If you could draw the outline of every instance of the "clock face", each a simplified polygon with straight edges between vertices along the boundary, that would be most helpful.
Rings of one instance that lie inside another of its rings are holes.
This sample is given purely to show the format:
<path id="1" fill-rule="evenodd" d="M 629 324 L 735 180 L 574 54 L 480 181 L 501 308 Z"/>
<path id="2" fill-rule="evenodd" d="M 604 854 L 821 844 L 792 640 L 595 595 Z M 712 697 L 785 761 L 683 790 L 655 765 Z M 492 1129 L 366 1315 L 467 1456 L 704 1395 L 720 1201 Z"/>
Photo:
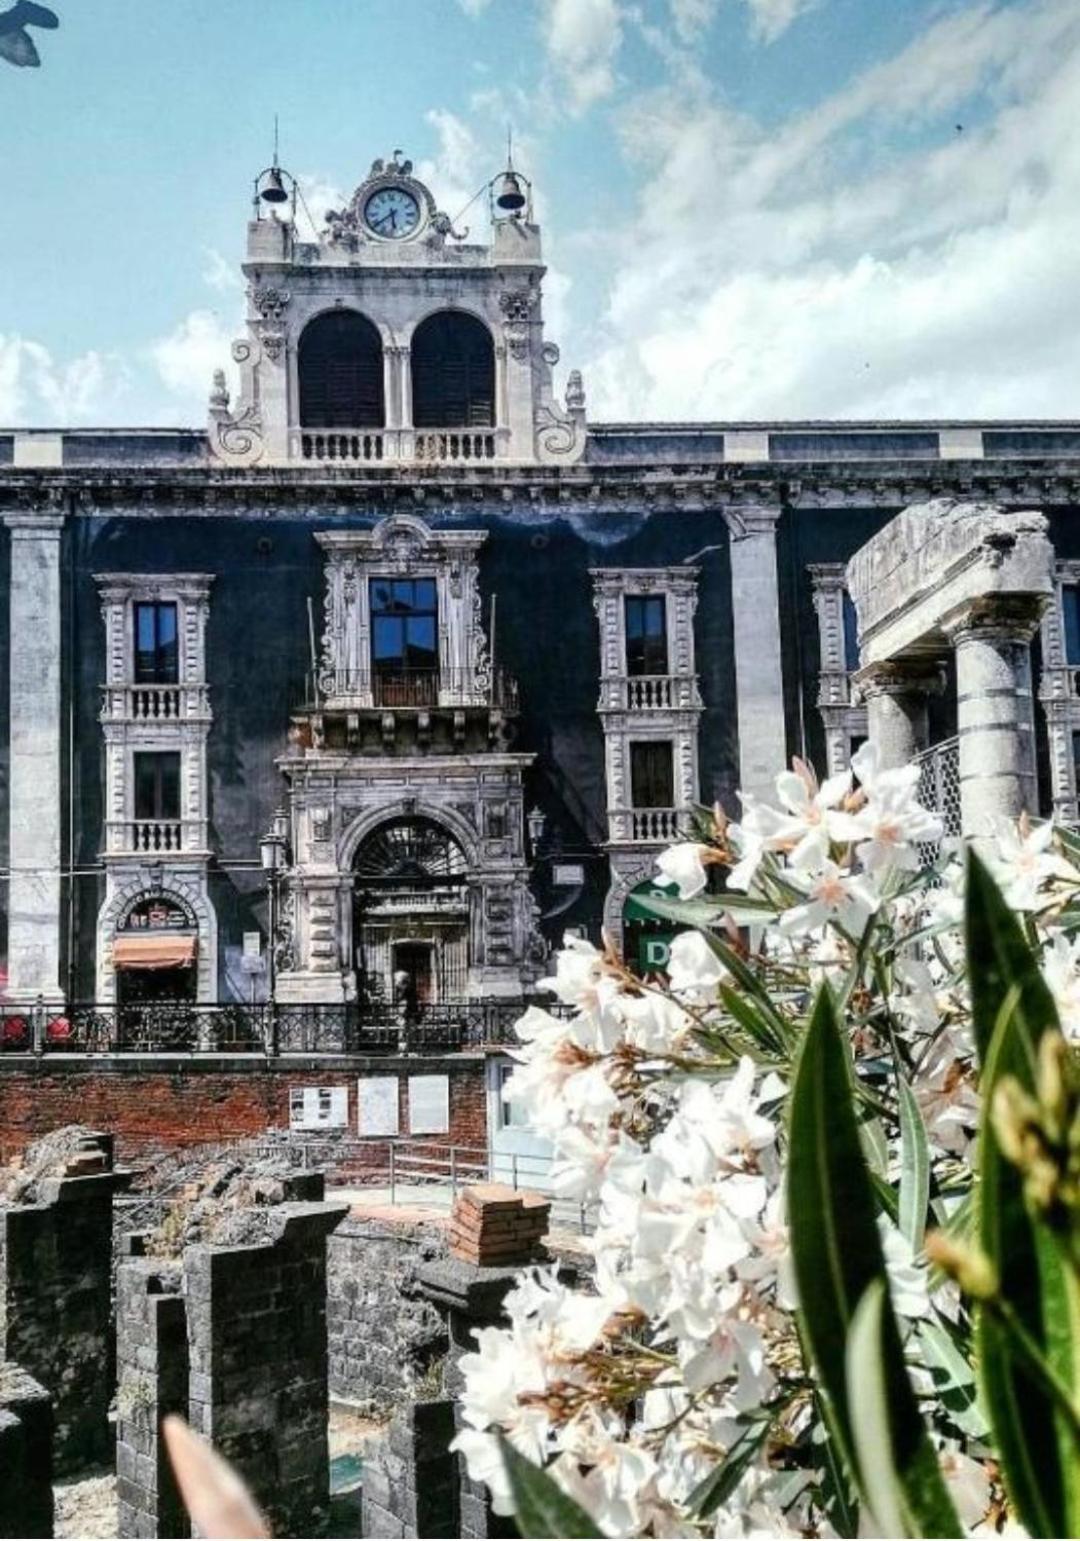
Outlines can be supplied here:
<path id="1" fill-rule="evenodd" d="M 378 236 L 388 239 L 399 239 L 409 235 L 417 228 L 420 220 L 420 207 L 415 197 L 406 189 L 398 187 L 385 187 L 373 193 L 364 206 L 364 219 L 369 228 Z"/>

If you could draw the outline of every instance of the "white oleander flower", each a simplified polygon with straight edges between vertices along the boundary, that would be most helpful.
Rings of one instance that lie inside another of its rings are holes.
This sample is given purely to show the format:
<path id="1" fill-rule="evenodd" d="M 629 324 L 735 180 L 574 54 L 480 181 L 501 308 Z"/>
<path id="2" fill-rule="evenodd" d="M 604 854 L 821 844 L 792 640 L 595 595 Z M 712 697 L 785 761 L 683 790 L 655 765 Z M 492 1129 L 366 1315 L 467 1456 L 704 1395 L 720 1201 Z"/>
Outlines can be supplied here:
<path id="1" fill-rule="evenodd" d="M 1080 936 L 1071 936 L 1057 932 L 1042 953 L 1041 962 L 1042 972 L 1054 998 L 1062 1031 L 1072 1043 L 1080 1042 Z"/>
<path id="2" fill-rule="evenodd" d="M 849 935 L 857 939 L 862 936 L 868 922 L 880 903 L 880 897 L 867 875 L 846 872 L 828 858 L 817 872 L 800 873 L 788 871 L 788 880 L 805 894 L 805 901 L 785 911 L 778 920 L 781 934 L 796 935 L 816 930 L 833 921 Z"/>
<path id="3" fill-rule="evenodd" d="M 619 979 L 608 966 L 604 954 L 586 939 L 568 933 L 564 936 L 562 948 L 556 954 L 556 975 L 538 981 L 538 989 L 551 991 L 565 1004 L 574 1006 L 583 1013 L 603 1010 L 617 997 L 620 987 Z"/>
<path id="4" fill-rule="evenodd" d="M 698 1000 L 705 998 L 715 999 L 718 985 L 729 977 L 727 970 L 700 931 L 692 930 L 677 935 L 672 941 L 667 969 L 669 983 L 672 990 L 681 995 L 686 995 Z"/>
<path id="5" fill-rule="evenodd" d="M 1077 872 L 1052 848 L 1055 835 L 1054 826 L 1050 821 L 1033 826 L 1024 814 L 1018 822 L 1002 821 L 996 832 L 997 852 L 991 863 L 997 881 L 1002 886 L 1005 902 L 1014 910 L 1033 911 L 1045 906 L 1046 898 L 1041 893 L 1043 886 L 1057 878 L 1076 884 Z"/>
<path id="6" fill-rule="evenodd" d="M 680 842 L 665 850 L 657 859 L 656 865 L 664 880 L 677 885 L 679 899 L 689 900 L 703 892 L 707 884 L 706 864 L 703 858 L 709 855 L 709 848 L 699 843 L 691 842 Z"/>

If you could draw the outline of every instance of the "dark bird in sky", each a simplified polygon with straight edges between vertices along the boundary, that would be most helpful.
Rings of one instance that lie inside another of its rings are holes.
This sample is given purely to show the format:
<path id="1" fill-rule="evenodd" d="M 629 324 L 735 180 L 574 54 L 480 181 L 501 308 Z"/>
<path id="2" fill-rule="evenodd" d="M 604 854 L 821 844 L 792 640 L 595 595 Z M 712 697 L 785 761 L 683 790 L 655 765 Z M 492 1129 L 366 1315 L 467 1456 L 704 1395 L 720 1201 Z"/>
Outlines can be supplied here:
<path id="1" fill-rule="evenodd" d="M 16 4 L 0 14 L 0 56 L 13 65 L 35 67 L 40 65 L 40 58 L 34 42 L 26 28 L 32 26 L 55 30 L 59 25 L 59 18 L 53 11 L 31 0 L 17 0 Z"/>

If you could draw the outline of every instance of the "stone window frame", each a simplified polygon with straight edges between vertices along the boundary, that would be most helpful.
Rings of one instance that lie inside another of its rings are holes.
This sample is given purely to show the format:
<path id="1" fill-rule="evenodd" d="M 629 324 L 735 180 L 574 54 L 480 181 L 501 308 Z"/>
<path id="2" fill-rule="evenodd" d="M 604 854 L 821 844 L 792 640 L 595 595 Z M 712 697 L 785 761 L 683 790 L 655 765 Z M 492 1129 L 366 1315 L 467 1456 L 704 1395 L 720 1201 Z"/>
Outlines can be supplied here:
<path id="1" fill-rule="evenodd" d="M 808 564 L 819 634 L 819 663 L 817 708 L 824 727 L 827 775 L 833 775 L 845 770 L 850 762 L 853 740 L 866 738 L 868 734 L 866 706 L 855 701 L 851 673 L 847 664 L 843 601 L 847 591 L 845 562 Z"/>
<path id="2" fill-rule="evenodd" d="M 630 801 L 630 743 L 649 739 L 666 741 L 672 745 L 675 812 L 684 814 L 699 798 L 698 733 L 702 705 L 696 668 L 694 628 L 699 571 L 694 565 L 658 568 L 590 568 L 600 639 L 600 694 L 598 708 L 604 733 L 609 844 L 662 847 L 670 842 L 670 835 L 646 839 L 635 831 L 635 812 Z M 646 698 L 636 693 L 626 667 L 625 599 L 636 595 L 664 596 L 670 670 L 661 689 Z"/>
<path id="3" fill-rule="evenodd" d="M 105 856 L 135 854 L 128 832 L 134 824 L 134 756 L 138 753 L 171 751 L 180 753 L 180 850 L 160 853 L 163 858 L 208 854 L 208 782 L 205 748 L 211 722 L 206 670 L 206 630 L 213 573 L 127 573 L 96 574 L 106 635 L 106 670 L 101 717 L 105 747 Z M 139 602 L 171 602 L 177 605 L 179 659 L 177 685 L 134 685 L 134 607 Z M 168 711 L 152 710 L 146 703 L 169 701 Z"/>
<path id="4" fill-rule="evenodd" d="M 443 706 L 487 704 L 492 686 L 492 665 L 483 626 L 478 553 L 488 534 L 483 530 L 435 530 L 416 515 L 390 515 L 367 531 L 318 530 L 314 537 L 326 555 L 324 624 L 319 661 L 319 689 L 324 700 L 369 708 L 375 706 L 370 589 L 372 579 L 401 577 L 433 579 L 436 584 L 439 670 L 438 705 Z"/>
<path id="5" fill-rule="evenodd" d="M 133 572 L 95 574 L 106 632 L 106 687 L 129 687 L 135 684 L 134 606 L 142 602 L 174 603 L 177 608 L 178 640 L 178 684 L 183 687 L 206 686 L 206 632 L 210 590 L 215 575 L 204 573 L 154 573 Z"/>
<path id="6" fill-rule="evenodd" d="M 1062 591 L 1066 586 L 1080 585 L 1080 560 L 1055 560 L 1053 601 L 1045 608 L 1040 624 L 1041 672 L 1038 695 L 1046 717 L 1053 812 L 1056 819 L 1075 825 L 1080 822 L 1080 790 L 1073 753 L 1073 732 L 1080 732 L 1080 666 L 1068 664 L 1066 653 Z"/>

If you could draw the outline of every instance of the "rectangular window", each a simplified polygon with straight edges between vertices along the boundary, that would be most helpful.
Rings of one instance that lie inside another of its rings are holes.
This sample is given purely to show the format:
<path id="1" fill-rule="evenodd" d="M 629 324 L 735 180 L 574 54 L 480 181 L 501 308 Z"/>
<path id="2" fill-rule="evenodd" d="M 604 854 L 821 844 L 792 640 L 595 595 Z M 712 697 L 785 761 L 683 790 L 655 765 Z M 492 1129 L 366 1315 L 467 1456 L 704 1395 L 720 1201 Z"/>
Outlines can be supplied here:
<path id="1" fill-rule="evenodd" d="M 137 602 L 134 606 L 134 678 L 136 683 L 176 683 L 178 679 L 178 638 L 177 605 L 170 602 Z"/>
<path id="2" fill-rule="evenodd" d="M 627 596 L 625 602 L 626 660 L 627 674 L 633 677 L 657 675 L 665 675 L 669 672 L 666 621 L 666 601 L 663 595 Z"/>
<path id="3" fill-rule="evenodd" d="M 518 1101 L 510 1102 L 505 1101 L 505 1089 L 517 1067 L 513 1064 L 497 1066 L 498 1088 L 499 1124 L 500 1128 L 517 1128 L 528 1127 L 528 1119 L 522 1103 Z"/>
<path id="4" fill-rule="evenodd" d="M 134 759 L 135 820 L 174 821 L 180 819 L 180 752 L 135 752 Z"/>
<path id="5" fill-rule="evenodd" d="M 845 590 L 842 599 L 845 667 L 849 673 L 857 670 L 860 664 L 857 617 L 857 612 L 849 594 Z"/>
<path id="6" fill-rule="evenodd" d="M 1069 584 L 1062 588 L 1062 609 L 1065 655 L 1066 663 L 1071 666 L 1080 666 L 1080 586 Z"/>
<path id="7" fill-rule="evenodd" d="M 376 683 L 377 705 L 432 705 L 437 698 L 438 670 L 438 622 L 436 585 L 433 579 L 376 579 L 370 581 L 372 667 Z"/>
<path id="8" fill-rule="evenodd" d="M 650 741 L 636 741 L 630 744 L 631 778 L 631 806 L 636 809 L 658 808 L 671 809 L 674 805 L 673 749 L 669 741 Z"/>

